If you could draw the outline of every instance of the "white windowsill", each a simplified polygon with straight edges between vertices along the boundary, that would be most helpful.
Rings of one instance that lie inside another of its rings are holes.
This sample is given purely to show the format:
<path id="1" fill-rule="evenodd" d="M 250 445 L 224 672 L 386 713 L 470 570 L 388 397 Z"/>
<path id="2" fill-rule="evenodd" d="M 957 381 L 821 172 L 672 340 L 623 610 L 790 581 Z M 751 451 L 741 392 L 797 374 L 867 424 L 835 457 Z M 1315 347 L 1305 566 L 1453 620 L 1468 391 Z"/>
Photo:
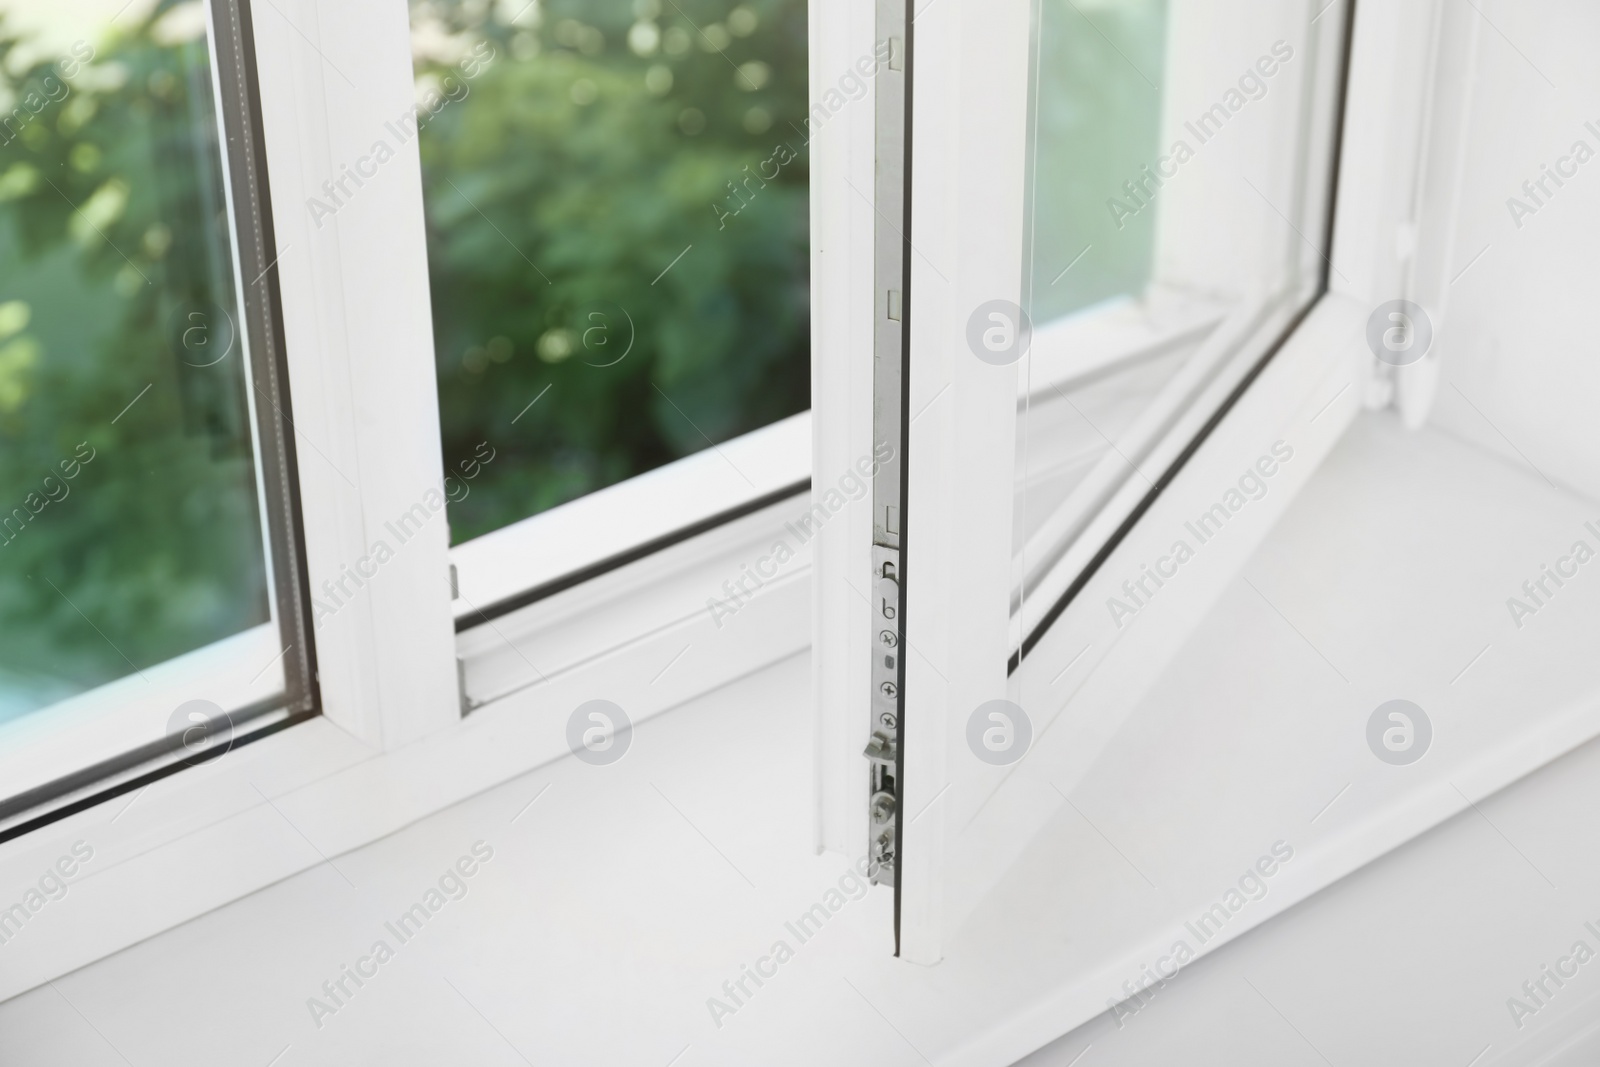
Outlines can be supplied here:
<path id="1" fill-rule="evenodd" d="M 809 848 L 807 657 L 797 655 L 641 727 L 627 758 L 612 767 L 590 767 L 568 757 L 479 793 L 391 837 L 325 864 L 300 840 L 303 873 L 57 982 L 60 992 L 136 1062 L 210 1065 L 223 1032 L 236 1059 L 264 1063 L 291 1045 L 296 1063 L 348 1063 L 354 1049 L 405 1048 L 421 1063 L 431 1056 L 484 1063 L 518 1062 L 501 1040 L 533 1059 L 566 1062 L 719 1064 L 916 1063 L 999 1066 L 1104 1007 L 1087 993 L 1074 1011 L 1048 1010 L 1063 983 L 1041 978 L 1034 999 L 1013 996 L 1007 946 L 966 936 L 937 968 L 914 967 L 892 957 L 890 893 L 879 888 L 840 907 L 803 943 L 789 927 L 840 882 L 845 863 Z M 319 1031 L 304 1002 L 383 934 L 382 921 L 403 909 L 477 839 L 496 852 L 419 950 L 407 949 Z M 0 1060 L 31 1063 L 65 1047 L 81 1023 L 63 1010 L 55 990 L 40 988 L 0 1006 Z M 101 871 L 86 876 L 5 951 L 81 937 L 85 911 L 149 873 Z M 1499 842 L 1481 825 L 1449 828 L 1450 851 L 1403 849 L 1379 866 L 1441 864 L 1478 885 Z M 717 1025 L 707 1003 L 780 941 L 795 954 Z M 1123 1036 L 1102 1025 L 1090 1035 L 1122 1052 L 1143 1047 L 1165 1007 Z M 1333 963 L 1313 953 L 1287 954 L 1304 981 L 1325 980 Z M 214 868 L 243 862 L 237 841 L 226 831 L 211 835 Z M 1111 871 L 1117 860 L 1087 830 L 1074 845 Z M 1297 890 L 1280 881 L 1264 903 L 1280 912 Z M 1404 890 L 1391 876 L 1373 897 L 1381 909 Z M 1204 963 L 1165 997 L 1208 982 Z M 1539 772 L 1571 779 L 1595 758 L 1590 750 L 1575 767 Z M 1292 915 L 1260 928 L 1269 939 L 1280 926 L 1306 927 Z M 1426 953 L 1416 958 L 1409 982 L 1435 964 Z M 1413 1012 L 1401 981 L 1391 1006 Z M 1536 802 L 1526 826 L 1549 828 Z M 1463 1025 L 1490 1026 L 1480 1005 Z M 250 967 L 217 967 L 221 955 Z M 198 1015 L 207 1027 L 177 1025 Z"/>
<path id="2" fill-rule="evenodd" d="M 794 555 L 731 615 L 715 617 L 705 602 L 779 540 L 795 540 L 783 526 L 809 502 L 803 493 L 462 635 L 465 685 L 481 699 L 466 719 L 451 707 L 452 724 L 405 745 L 380 752 L 324 715 L 0 844 L 0 908 L 14 902 L 80 839 L 96 849 L 91 878 L 73 885 L 72 925 L 53 934 L 1 943 L 0 998 L 16 995 L 339 855 L 355 850 L 492 786 L 568 755 L 565 722 L 579 704 L 600 696 L 624 706 L 635 725 L 803 649 L 810 643 L 810 546 L 797 542 Z M 544 676 L 504 683 L 509 661 L 539 673 L 523 656 L 536 647 Z"/>
<path id="3" fill-rule="evenodd" d="M 496 701 L 449 734 L 376 758 L 351 745 L 293 789 L 269 780 L 271 746 L 290 747 L 297 758 L 333 726 L 319 721 L 256 744 L 247 781 L 275 798 L 199 815 L 175 794 L 146 796 L 115 824 L 116 805 L 82 820 L 57 846 L 81 838 L 95 844 L 96 858 L 63 901 L 48 908 L 6 947 L 6 996 L 104 953 L 104 930 L 116 922 L 126 945 L 192 917 L 196 891 L 243 901 L 57 983 L 87 1017 L 118 1022 L 106 1036 L 145 1062 L 208 1064 L 216 1051 L 195 1029 L 174 1024 L 197 1008 L 228 1031 L 233 1051 L 267 1061 L 290 1043 L 304 1062 L 334 1062 L 347 1051 L 450 1036 L 458 1053 L 494 1039 L 468 1010 L 437 1017 L 452 982 L 524 1054 L 621 1063 L 667 1061 L 689 1047 L 693 1064 L 913 1062 L 907 1041 L 931 1064 L 1000 1067 L 1101 1011 L 1121 979 L 1136 973 L 1168 932 L 1134 875 L 1071 810 L 930 969 L 892 958 L 890 894 L 880 889 L 835 910 L 817 935 L 802 942 L 789 925 L 839 885 L 845 861 L 811 848 L 811 717 L 806 656 L 769 656 L 766 668 L 639 725 L 624 761 L 596 768 L 559 755 L 565 708 L 634 672 L 639 693 L 658 683 L 647 678 L 671 643 L 614 657 L 595 674 L 552 677 L 545 704 Z M 497 849 L 493 865 L 398 981 L 380 980 L 352 1012 L 315 1029 L 303 1005 L 324 979 L 368 947 L 386 912 L 403 910 L 446 864 L 481 838 Z M 1281 870 L 1267 899 L 1207 948 L 1229 942 L 1382 852 L 1467 806 L 1441 789 L 1365 798 L 1359 787 L 1344 799 L 1357 818 Z M 1596 720 L 1592 703 L 1459 766 L 1456 781 L 1478 798 L 1590 737 Z M 45 1006 L 56 993 L 42 989 L 0 1009 L 0 1051 L 22 1062 L 54 1040 Z M 800 580 L 773 584 L 736 616 L 745 632 L 805 632 L 806 601 L 784 597 Z M 706 1002 L 782 940 L 796 955 L 718 1027 Z M 139 836 L 186 811 L 199 825 L 184 841 L 147 850 Z M 34 847 L 0 885 L 6 893 L 33 881 L 58 853 Z M 1192 660 L 1226 677 L 1250 677 L 1204 649 Z M 1227 686 L 1184 684 L 1200 700 L 1240 701 Z M 1149 772 L 1181 796 L 1197 791 L 1159 766 Z M 485 943 L 504 947 L 513 963 L 477 963 Z M 1186 749 L 1167 754 L 1202 775 L 1207 760 Z M 252 967 L 217 969 L 218 945 Z M 1220 752 L 1244 751 L 1226 731 L 1212 740 Z M 1287 521 L 1273 537 L 1321 527 Z M 1381 467 L 1398 493 L 1409 474 Z"/>

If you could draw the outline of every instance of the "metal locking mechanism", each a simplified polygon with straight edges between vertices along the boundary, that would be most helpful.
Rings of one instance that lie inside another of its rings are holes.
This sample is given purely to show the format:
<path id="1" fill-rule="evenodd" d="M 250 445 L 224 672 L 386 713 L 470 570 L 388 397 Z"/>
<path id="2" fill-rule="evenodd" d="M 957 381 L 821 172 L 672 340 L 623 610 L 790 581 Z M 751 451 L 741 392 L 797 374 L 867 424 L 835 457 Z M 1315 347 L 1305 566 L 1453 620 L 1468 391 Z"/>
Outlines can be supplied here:
<path id="1" fill-rule="evenodd" d="M 872 672 L 872 732 L 863 752 L 870 764 L 869 837 L 869 878 L 876 884 L 894 885 L 896 846 L 896 818 L 898 802 L 897 763 L 901 706 L 899 682 L 900 632 L 900 598 L 897 551 L 875 545 L 873 550 L 875 585 L 873 604 L 875 633 Z"/>
<path id="2" fill-rule="evenodd" d="M 871 727 L 864 752 L 870 767 L 868 826 L 869 879 L 875 884 L 895 886 L 898 844 L 899 750 L 903 709 L 902 678 L 902 539 L 905 395 L 905 329 L 908 316 L 906 214 L 908 71 L 907 0 L 876 0 L 876 39 L 884 44 L 882 64 L 875 77 L 875 164 L 873 441 L 875 457 L 886 457 L 874 471 L 873 488 Z"/>

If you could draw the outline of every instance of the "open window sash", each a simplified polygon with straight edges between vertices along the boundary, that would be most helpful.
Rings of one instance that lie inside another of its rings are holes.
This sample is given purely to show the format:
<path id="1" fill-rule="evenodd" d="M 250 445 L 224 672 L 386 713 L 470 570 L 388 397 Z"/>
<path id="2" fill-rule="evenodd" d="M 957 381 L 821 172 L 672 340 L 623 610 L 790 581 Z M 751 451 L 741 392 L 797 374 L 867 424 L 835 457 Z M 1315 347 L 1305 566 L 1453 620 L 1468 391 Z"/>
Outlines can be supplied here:
<path id="1" fill-rule="evenodd" d="M 1345 7 L 1168 4 L 1163 68 L 1150 80 L 1159 86 L 1159 152 L 1150 162 L 1172 179 L 1142 186 L 1155 221 L 1150 271 L 1131 292 L 1032 325 L 1031 348 L 1014 360 L 983 357 L 984 308 L 1039 305 L 1034 199 L 1052 196 L 1037 168 L 1038 25 L 1062 13 L 1020 0 L 997 5 L 929 4 L 914 16 L 910 273 L 905 308 L 909 333 L 904 576 L 905 695 L 899 872 L 901 955 L 936 962 L 986 898 L 1040 852 L 1039 837 L 1120 721 L 1117 710 L 1083 712 L 1107 698 L 1084 684 L 1097 678 L 1125 709 L 1177 648 L 1272 518 L 1261 508 L 1229 553 L 1212 551 L 1166 621 L 1120 635 L 1104 604 L 1132 558 L 1150 559 L 1170 517 L 1197 502 L 1265 429 L 1280 426 L 1331 361 L 1360 366 L 1360 347 L 1336 354 L 1351 308 L 1319 303 L 1345 45 Z M 820 843 L 858 855 L 866 833 L 859 739 L 866 737 L 867 585 L 865 514 L 825 532 L 818 553 Z M 868 381 L 844 356 L 818 352 L 819 376 L 839 383 L 818 396 L 818 484 L 848 457 L 840 443 L 870 441 Z M 1136 408 L 1112 433 L 1053 415 L 1073 409 L 1074 387 L 1165 360 L 1168 370 L 1143 384 Z M 1278 44 L 1275 74 L 1224 130 L 1188 128 Z M 1029 753 L 1021 762 L 985 761 L 973 747 L 1014 741 L 1016 724 L 980 714 L 994 700 L 1028 708 Z M 819 320 L 860 344 L 870 326 L 864 300 L 851 318 L 843 302 L 819 308 Z M 1268 381 L 1266 357 L 1288 336 L 1304 352 Z M 860 140 L 839 152 L 839 172 L 864 172 Z M 1274 486 L 1273 509 L 1294 498 L 1299 472 Z M 1333 440 L 1354 406 L 1317 423 Z M 1313 470 L 1320 445 L 1304 444 L 1300 472 Z M 827 619 L 853 621 L 841 639 Z M 1194 152 L 1176 164 L 1178 141 Z"/>

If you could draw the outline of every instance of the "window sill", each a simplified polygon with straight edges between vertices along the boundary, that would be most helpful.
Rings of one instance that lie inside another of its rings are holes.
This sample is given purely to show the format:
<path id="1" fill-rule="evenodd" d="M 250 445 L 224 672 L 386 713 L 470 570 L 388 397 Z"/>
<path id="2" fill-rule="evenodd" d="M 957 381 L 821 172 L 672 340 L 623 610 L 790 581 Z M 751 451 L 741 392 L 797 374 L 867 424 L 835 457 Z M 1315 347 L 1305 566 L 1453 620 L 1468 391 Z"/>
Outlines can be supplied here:
<path id="1" fill-rule="evenodd" d="M 53 930 L 32 927 L 3 945 L 7 965 L 0 974 L 0 999 L 11 997 L 302 871 L 377 840 L 435 812 L 568 754 L 565 720 L 584 701 L 602 696 L 626 708 L 634 725 L 802 650 L 810 643 L 810 547 L 802 543 L 781 570 L 730 614 L 715 618 L 706 603 L 780 539 L 793 541 L 783 526 L 809 504 L 803 494 L 463 636 L 468 691 L 483 697 L 471 715 L 407 745 L 381 753 L 326 717 L 316 718 L 0 845 L 0 886 L 15 887 L 7 906 L 79 840 L 94 848 L 94 859 L 71 885 L 72 909 L 45 908 L 40 919 L 63 911 L 74 920 Z M 514 678 L 515 663 L 530 671 L 523 646 L 538 647 L 544 678 Z"/>
<path id="2" fill-rule="evenodd" d="M 24 886 L 80 837 L 97 851 L 66 904 L 50 906 L 8 946 L 4 998 L 332 858 L 363 886 L 382 869 L 412 870 L 420 841 L 488 839 L 506 859 L 490 896 L 460 912 L 463 939 L 541 946 L 507 974 L 503 1003 L 539 1004 L 538 990 L 560 985 L 579 994 L 513 1019 L 505 1035 L 520 1047 L 614 1062 L 663 1062 L 691 1044 L 698 1062 L 850 1062 L 905 1055 L 905 1041 L 939 1067 L 1004 1066 L 1101 1012 L 1126 980 L 1171 945 L 1169 927 L 1190 911 L 1149 891 L 1083 820 L 1063 806 L 1056 825 L 957 935 L 939 966 L 923 969 L 892 957 L 890 894 L 878 889 L 831 910 L 827 923 L 803 939 L 789 928 L 841 882 L 844 860 L 813 852 L 808 677 L 806 575 L 801 572 L 755 596 L 722 630 L 722 639 L 746 642 L 728 670 L 765 669 L 710 694 L 711 665 L 680 663 L 701 688 L 698 700 L 642 724 L 626 760 L 599 769 L 560 757 L 565 710 L 595 694 L 666 687 L 681 628 L 553 674 L 548 683 L 488 704 L 450 732 L 377 757 L 325 720 L 310 723 L 154 788 L 127 808 L 90 812 L 58 840 L 2 853 L 7 885 Z M 1233 842 L 1250 855 L 1280 832 L 1297 847 L 1263 899 L 1205 946 L 1211 952 L 1468 805 L 1443 782 L 1449 777 L 1480 798 L 1593 735 L 1600 705 L 1582 699 L 1522 744 L 1488 744 L 1489 758 L 1435 767 L 1435 787 L 1408 791 L 1381 775 L 1351 791 L 1318 842 L 1276 826 L 1278 811 L 1310 816 L 1329 793 L 1309 772 L 1277 776 L 1304 795 L 1261 806 L 1266 822 Z M 277 973 L 273 989 L 312 989 L 372 927 L 368 910 L 328 908 L 320 894 L 344 889 L 326 870 L 257 895 L 251 906 L 201 918 L 189 943 L 227 944 L 238 958 L 275 957 L 317 976 Z M 1141 782 L 1114 764 L 1107 778 L 1202 827 L 1210 814 L 1191 803 L 1219 753 L 1253 753 L 1263 763 L 1240 772 L 1248 781 L 1271 781 L 1288 744 L 1248 746 L 1226 733 L 1210 736 L 1211 756 L 1181 744 Z M 1194 649 L 1168 688 L 1239 706 L 1243 678 L 1264 708 L 1284 706 L 1252 664 L 1253 643 Z M 373 994 L 343 1039 L 412 1033 L 434 988 L 425 980 L 404 991 Z M 123 969 L 164 972 L 176 988 L 204 970 L 152 945 L 137 948 L 89 987 Z M 300 993 L 292 993 L 262 1032 L 266 1060 L 307 1027 Z M 736 1002 L 723 989 L 783 940 L 796 955 Z M 591 934 L 628 915 L 630 971 L 620 977 Z M 1310 515 L 1277 524 L 1262 559 L 1293 534 L 1330 528 L 1314 499 Z M 1413 492 L 1392 464 L 1343 476 L 1364 486 L 1385 475 L 1393 493 Z M 528 889 L 554 872 L 571 891 L 527 907 Z M 458 808 L 347 860 L 344 854 L 455 803 Z M 166 1063 L 197 1062 L 177 1047 L 194 1037 L 168 1026 Z M 619 1004 L 653 1004 L 627 1027 L 612 1026 Z M 261 1005 L 229 990 L 230 1011 L 259 1013 Z M 140 995 L 180 1004 L 183 990 L 159 986 Z M 193 827 L 179 839 L 154 840 L 178 821 Z M 1518 665 L 1483 663 L 1516 685 Z M 1210 724 L 1225 718 L 1189 707 L 1189 716 Z M 711 997 L 737 1010 L 712 1018 Z M 1009 920 L 1020 913 L 1038 917 L 1022 929 Z M 265 952 L 283 938 L 294 951 Z"/>

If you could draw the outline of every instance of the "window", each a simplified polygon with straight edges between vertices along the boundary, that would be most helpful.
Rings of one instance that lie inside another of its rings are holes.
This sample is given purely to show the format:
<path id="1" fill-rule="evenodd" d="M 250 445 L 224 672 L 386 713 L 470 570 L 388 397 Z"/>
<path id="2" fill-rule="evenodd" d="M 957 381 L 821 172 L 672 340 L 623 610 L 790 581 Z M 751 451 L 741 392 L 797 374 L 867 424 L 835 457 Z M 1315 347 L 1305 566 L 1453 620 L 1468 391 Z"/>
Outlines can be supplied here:
<path id="1" fill-rule="evenodd" d="M 1035 5 L 1023 294 L 1033 336 L 1020 365 L 1013 611 L 1013 662 L 1018 662 L 1072 597 L 1089 565 L 1256 363 L 1311 301 L 1322 284 L 1332 161 L 1333 95 L 1321 90 L 1332 58 L 1318 50 L 1319 4 L 1233 3 L 1214 8 L 1152 0 L 1083 5 L 1048 0 Z"/>
<path id="2" fill-rule="evenodd" d="M 635 528 L 572 544 L 569 518 L 515 532 L 518 556 L 542 558 L 543 568 L 506 583 L 502 569 L 471 552 L 460 558 L 465 611 L 511 595 L 775 489 L 795 490 L 793 473 L 770 485 L 758 458 L 727 443 L 809 408 L 806 7 L 796 0 L 712 3 L 417 0 L 412 15 L 429 259 L 445 465 L 455 487 L 449 508 L 452 543 L 468 542 L 708 449 L 724 489 L 707 494 L 692 485 L 706 462 L 690 465 L 675 518 L 635 506 Z"/>
<path id="3" fill-rule="evenodd" d="M 1088 772 L 1174 636 L 1158 624 L 1136 623 L 1124 646 L 1103 617 L 1108 560 L 1121 561 L 1156 526 L 1150 516 L 1193 479 L 1193 457 L 1215 451 L 1218 429 L 1293 413 L 1241 416 L 1237 408 L 1289 338 L 1311 336 L 1304 328 L 1325 287 L 1346 41 L 1343 5 L 1247 0 L 1222 4 L 1042 0 L 953 13 L 926 6 L 911 32 L 910 226 L 878 220 L 908 267 L 907 295 L 880 292 L 879 307 L 904 323 L 903 379 L 844 405 L 900 407 L 904 420 L 903 559 L 870 563 L 855 543 L 842 547 L 860 569 L 838 567 L 824 580 L 882 590 L 876 615 L 847 622 L 859 644 L 828 647 L 874 671 L 873 682 L 831 691 L 818 707 L 840 742 L 825 758 L 823 809 L 847 814 L 825 828 L 828 844 L 856 853 L 886 811 L 893 819 L 899 950 L 916 962 L 936 962 L 1005 877 L 1048 861 L 1063 789 Z M 871 751 L 895 768 L 891 795 L 864 763 L 860 738 L 896 733 Z M 1172 598 L 1178 618 L 1193 622 L 1202 593 Z M 1071 703 L 1086 678 L 1098 682 L 1092 704 Z M 998 758 L 992 745 L 1027 753 L 1026 763 Z M 1023 710 L 991 719 L 995 701 Z"/>
<path id="4" fill-rule="evenodd" d="M 816 842 L 895 882 L 898 946 L 947 997 L 902 1032 L 931 1058 L 1011 1061 L 1126 992 L 1170 932 L 1207 951 L 1600 732 L 1592 638 L 1600 590 L 1600 454 L 1583 401 L 1600 387 L 1585 351 L 1594 203 L 1583 192 L 1595 129 L 1550 104 L 1554 59 L 1581 70 L 1583 37 L 1527 6 L 1259 0 L 904 0 L 511 2 L 1 0 L 0 305 L 0 882 L 40 886 L 38 858 L 94 833 L 96 877 L 5 946 L 7 997 L 570 753 L 598 699 L 636 723 L 813 645 L 817 721 L 757 734 L 745 693 L 682 725 L 681 745 L 597 768 L 620 811 L 638 793 L 742 895 L 735 872 L 786 895 L 794 851 L 747 869 L 700 812 L 734 820 L 752 849 L 778 848 L 768 813 L 796 827 L 804 788 L 759 790 L 776 808 L 730 806 L 705 765 L 761 780 L 774 738 L 818 751 Z M 838 958 L 880 964 L 846 1001 L 909 988 L 873 937 Z M 507 836 L 556 813 L 535 794 L 505 807 Z M 644 781 L 662 757 L 699 786 L 692 800 Z M 884 151 L 903 117 L 913 140 L 901 156 Z M 158 883 L 160 908 L 126 907 Z"/>
<path id="5" fill-rule="evenodd" d="M 1596 130 L 1548 105 L 1555 63 L 1576 63 L 1561 24 L 1514 6 L 1233 3 L 1042 3 L 967 18 L 927 7 L 910 60 L 914 125 L 904 570 L 873 573 L 859 553 L 823 580 L 892 588 L 898 632 L 855 622 L 856 646 L 835 645 L 820 675 L 846 677 L 818 708 L 840 742 L 825 763 L 823 810 L 851 813 L 831 845 L 858 855 L 877 811 L 906 812 L 896 853 L 900 948 L 917 962 L 977 960 L 1038 1018 L 1069 1005 L 1085 1019 L 1368 863 L 1600 734 L 1593 636 L 1599 594 L 1586 576 L 1600 554 L 1600 450 L 1578 397 L 1594 392 L 1584 341 L 1594 199 L 1581 192 Z M 867 802 L 859 739 L 877 728 L 877 693 L 862 682 L 870 649 L 903 648 L 895 795 Z M 1056 33 L 1123 71 L 1076 98 L 1044 57 L 1064 47 Z M 1158 154 L 1115 181 L 1102 174 L 1113 134 Z M 1152 112 L 1128 109 L 1123 78 L 1161 102 Z M 1079 298 L 1044 292 L 1088 268 Z M 1104 243 L 1127 238 L 1127 256 L 1093 264 Z M 1026 40 L 1035 58 L 1031 85 L 1016 74 Z M 1517 874 L 1547 890 L 1531 860 Z M 927 70 L 961 70 L 954 88 Z"/>
<path id="6" fill-rule="evenodd" d="M 201 4 L 165 4 L 117 15 L 118 3 L 70 7 L 20 0 L 2 5 L 4 115 L 0 120 L 0 494 L 0 775 L 4 815 L 151 760 L 189 759 L 233 742 L 233 731 L 311 710 L 310 649 L 297 546 L 289 397 L 281 375 L 274 261 L 245 79 L 232 46 L 248 32 L 228 10 L 212 27 Z"/>
<path id="7" fill-rule="evenodd" d="M 763 536 L 770 510 L 809 484 L 810 307 L 808 21 L 803 3 L 416 3 L 408 14 L 405 101 L 385 88 L 395 52 L 301 4 L 155 0 L 59 7 L 19 0 L 1 6 L 8 44 L 0 138 L 0 434 L 6 442 L 0 612 L 0 834 L 17 834 L 321 710 L 331 725 L 379 751 L 452 725 L 467 710 L 541 680 L 524 615 L 458 647 L 452 634 L 653 554 L 678 582 L 651 601 L 651 634 L 708 621 L 702 585 L 716 590 L 728 554 Z M 561 654 L 583 663 L 633 637 L 609 623 L 573 630 Z M 431 290 L 433 382 L 412 376 L 429 302 L 404 299 L 418 279 Z M 801 595 L 807 558 L 785 570 L 784 605 Z M 495 657 L 509 651 L 522 666 L 511 679 Z"/>

